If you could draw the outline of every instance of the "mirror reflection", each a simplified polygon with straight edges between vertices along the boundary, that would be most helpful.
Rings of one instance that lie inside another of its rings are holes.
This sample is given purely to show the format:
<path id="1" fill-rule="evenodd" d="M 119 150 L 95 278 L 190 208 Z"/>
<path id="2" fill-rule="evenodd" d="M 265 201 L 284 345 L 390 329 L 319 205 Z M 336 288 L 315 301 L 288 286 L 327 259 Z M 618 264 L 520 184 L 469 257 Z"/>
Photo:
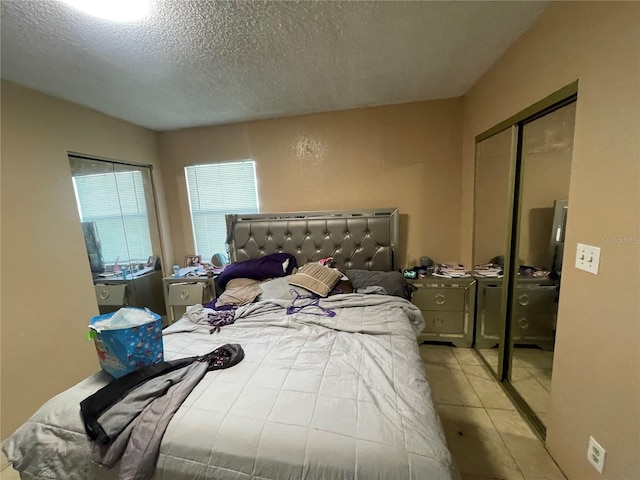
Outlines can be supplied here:
<path id="1" fill-rule="evenodd" d="M 513 182 L 511 172 L 514 163 L 515 147 L 515 127 L 511 127 L 478 143 L 476 149 L 476 170 L 474 215 L 474 246 L 473 257 L 475 276 L 477 283 L 477 302 L 475 336 L 475 346 L 481 356 L 483 356 L 495 373 L 499 372 L 499 349 L 504 330 L 506 299 L 503 287 L 505 260 L 508 255 L 511 221 Z"/>
<path id="2" fill-rule="evenodd" d="M 96 292 L 96 299 L 101 314 L 114 311 L 125 305 L 150 308 L 155 313 L 165 315 L 159 254 L 159 235 L 156 219 L 150 167 L 130 165 L 69 155 L 74 190 L 89 262 Z"/>
<path id="3" fill-rule="evenodd" d="M 512 302 L 512 310 L 509 315 L 511 352 L 510 382 L 544 424 L 549 409 L 557 313 L 560 291 L 565 228 L 568 211 L 568 199 L 574 127 L 575 102 L 523 125 L 520 190 L 519 195 L 520 203 L 517 232 L 517 260 L 514 264 L 517 273 Z"/>

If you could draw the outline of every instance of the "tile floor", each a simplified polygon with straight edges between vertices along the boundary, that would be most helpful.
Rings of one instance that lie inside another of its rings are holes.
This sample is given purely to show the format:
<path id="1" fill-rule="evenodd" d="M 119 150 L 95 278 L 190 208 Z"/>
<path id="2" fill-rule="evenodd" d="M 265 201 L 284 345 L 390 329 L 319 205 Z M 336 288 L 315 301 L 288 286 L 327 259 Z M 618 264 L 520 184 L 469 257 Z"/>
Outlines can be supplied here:
<path id="1" fill-rule="evenodd" d="M 549 411 L 551 399 L 551 379 L 553 359 L 553 351 L 545 351 L 533 348 L 514 348 L 512 366 L 511 383 L 518 392 L 527 402 L 544 424 Z"/>
<path id="2" fill-rule="evenodd" d="M 544 448 L 543 444 L 517 412 L 510 400 L 477 355 L 474 350 L 451 347 L 440 345 L 422 344 L 420 351 L 442 422 L 449 447 L 457 461 L 462 474 L 462 480 L 567 480 Z M 19 480 L 18 474 L 8 464 L 3 454 L 0 480 Z"/>
<path id="3" fill-rule="evenodd" d="M 442 422 L 449 447 L 457 461 L 464 480 L 487 480 L 492 479 L 513 480 L 565 480 L 564 476 L 546 450 L 541 440 L 537 437 L 515 409 L 511 401 L 477 355 L 474 350 L 429 344 L 422 344 L 420 351 Z"/>
<path id="4" fill-rule="evenodd" d="M 553 351 L 545 351 L 535 348 L 515 348 L 512 361 L 511 383 L 518 392 L 526 401 L 544 424 L 549 412 L 551 397 L 551 380 L 553 357 Z M 497 368 L 498 360 L 498 349 L 493 349 L 480 350 L 481 354 L 493 368 Z"/>

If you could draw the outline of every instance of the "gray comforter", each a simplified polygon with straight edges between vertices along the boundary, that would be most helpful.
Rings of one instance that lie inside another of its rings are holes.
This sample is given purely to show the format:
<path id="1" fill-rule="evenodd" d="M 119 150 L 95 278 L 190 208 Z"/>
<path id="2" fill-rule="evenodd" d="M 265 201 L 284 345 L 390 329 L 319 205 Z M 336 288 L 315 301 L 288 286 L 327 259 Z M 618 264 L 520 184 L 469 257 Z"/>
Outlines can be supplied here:
<path id="1" fill-rule="evenodd" d="M 241 343 L 247 356 L 234 368 L 209 372 L 181 406 L 164 434 L 154 478 L 166 480 L 179 479 L 425 479 L 442 480 L 459 478 L 446 444 L 417 349 L 416 337 L 424 325 L 420 311 L 410 303 L 397 297 L 349 294 L 331 297 L 320 304 L 337 312 L 333 318 L 305 312 L 286 315 L 287 301 L 264 301 L 241 308 L 233 325 L 223 327 L 220 333 L 209 334 L 209 325 L 197 325 L 185 317 L 164 331 L 165 359 L 204 354 L 224 343 Z M 109 376 L 100 372 L 50 400 L 6 441 L 3 449 L 14 466 L 26 479 L 116 479 L 118 467 L 109 472 L 91 462 L 91 444 L 86 437 L 79 413 L 79 402 L 107 383 Z"/>

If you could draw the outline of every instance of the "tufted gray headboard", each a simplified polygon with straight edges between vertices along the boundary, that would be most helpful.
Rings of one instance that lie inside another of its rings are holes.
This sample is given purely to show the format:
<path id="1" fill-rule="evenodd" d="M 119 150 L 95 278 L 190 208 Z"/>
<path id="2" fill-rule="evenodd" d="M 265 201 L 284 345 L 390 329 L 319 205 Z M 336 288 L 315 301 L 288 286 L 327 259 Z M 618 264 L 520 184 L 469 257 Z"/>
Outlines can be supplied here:
<path id="1" fill-rule="evenodd" d="M 356 211 L 314 212 L 267 214 L 226 215 L 229 251 L 232 262 L 243 261 L 278 252 L 290 253 L 295 256 L 299 266 L 328 257 L 334 257 L 337 268 L 343 271 L 349 269 L 360 269 L 382 271 L 395 271 L 395 250 L 397 245 L 398 223 L 398 210 L 394 208 Z"/>

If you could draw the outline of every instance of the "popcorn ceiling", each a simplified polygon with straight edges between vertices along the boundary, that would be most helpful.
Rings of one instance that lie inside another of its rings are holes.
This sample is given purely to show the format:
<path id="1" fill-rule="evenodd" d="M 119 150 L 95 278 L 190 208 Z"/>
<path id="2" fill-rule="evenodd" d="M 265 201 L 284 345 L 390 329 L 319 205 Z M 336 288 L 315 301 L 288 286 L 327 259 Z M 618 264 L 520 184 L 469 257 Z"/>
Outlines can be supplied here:
<path id="1" fill-rule="evenodd" d="M 55 0 L 1 1 L 2 78 L 153 129 L 163 130 L 428 99 L 445 98 L 463 95 L 519 35 L 531 26 L 548 2 L 225 2 L 178 0 L 154 1 L 150 17 L 138 23 L 116 23 L 91 17 Z"/>

